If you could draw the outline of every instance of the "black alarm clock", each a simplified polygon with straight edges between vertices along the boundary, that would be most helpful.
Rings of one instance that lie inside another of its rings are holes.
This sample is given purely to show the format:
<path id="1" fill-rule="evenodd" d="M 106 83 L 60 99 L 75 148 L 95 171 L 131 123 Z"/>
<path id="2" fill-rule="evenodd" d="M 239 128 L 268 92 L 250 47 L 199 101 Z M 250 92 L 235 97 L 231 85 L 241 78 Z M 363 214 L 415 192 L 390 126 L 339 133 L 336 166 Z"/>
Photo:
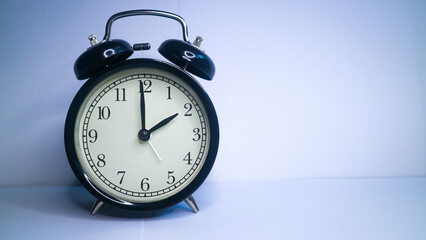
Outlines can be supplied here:
<path id="1" fill-rule="evenodd" d="M 169 207 L 184 200 L 195 213 L 199 210 L 192 195 L 201 185 L 211 170 L 217 154 L 219 142 L 219 127 L 215 109 L 207 93 L 191 74 L 210 81 L 215 74 L 215 67 L 212 61 L 199 46 L 202 40 L 199 36 L 193 43 L 189 42 L 187 26 L 183 18 L 173 13 L 154 10 L 133 10 L 115 14 L 107 21 L 105 35 L 102 41 L 98 42 L 94 35 L 89 36 L 91 46 L 75 61 L 74 72 L 78 80 L 88 79 L 78 92 L 72 102 L 67 115 L 64 134 L 66 153 L 73 172 L 84 187 L 97 199 L 91 211 L 94 215 L 104 203 L 125 209 L 146 211 Z M 170 62 L 146 58 L 138 58 L 128 59 L 134 51 L 150 50 L 150 44 L 144 43 L 131 45 L 123 40 L 110 40 L 111 25 L 117 19 L 136 15 L 152 15 L 169 18 L 179 22 L 182 28 L 183 40 L 170 39 L 161 44 L 157 51 Z"/>

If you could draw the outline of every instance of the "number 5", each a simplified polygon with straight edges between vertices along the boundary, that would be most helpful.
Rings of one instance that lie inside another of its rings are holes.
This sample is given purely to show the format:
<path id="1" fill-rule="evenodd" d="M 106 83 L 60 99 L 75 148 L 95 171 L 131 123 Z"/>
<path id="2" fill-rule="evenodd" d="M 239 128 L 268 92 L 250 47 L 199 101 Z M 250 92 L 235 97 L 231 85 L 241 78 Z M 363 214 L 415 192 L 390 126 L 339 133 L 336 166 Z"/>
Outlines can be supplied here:
<path id="1" fill-rule="evenodd" d="M 175 178 L 172 174 L 175 172 L 173 171 L 168 171 L 168 179 L 170 179 L 166 182 L 169 184 L 173 184 L 175 182 Z"/>

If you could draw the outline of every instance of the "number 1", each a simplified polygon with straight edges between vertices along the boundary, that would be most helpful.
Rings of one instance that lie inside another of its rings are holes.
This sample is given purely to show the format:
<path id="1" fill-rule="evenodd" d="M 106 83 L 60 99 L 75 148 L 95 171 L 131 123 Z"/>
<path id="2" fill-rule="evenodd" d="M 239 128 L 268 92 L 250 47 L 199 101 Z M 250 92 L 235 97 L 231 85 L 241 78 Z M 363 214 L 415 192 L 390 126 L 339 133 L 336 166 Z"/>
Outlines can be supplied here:
<path id="1" fill-rule="evenodd" d="M 173 99 L 171 97 L 171 87 L 169 86 L 166 88 L 168 89 L 167 92 L 167 97 L 168 95 L 167 99 L 169 100 Z"/>

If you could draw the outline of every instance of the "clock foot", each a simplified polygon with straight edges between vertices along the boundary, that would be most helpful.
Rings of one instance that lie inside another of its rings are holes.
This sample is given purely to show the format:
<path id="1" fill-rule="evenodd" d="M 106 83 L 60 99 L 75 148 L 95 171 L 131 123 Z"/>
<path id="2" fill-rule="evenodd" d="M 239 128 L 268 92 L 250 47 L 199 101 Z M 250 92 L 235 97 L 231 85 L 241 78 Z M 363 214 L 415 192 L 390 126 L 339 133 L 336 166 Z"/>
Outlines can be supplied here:
<path id="1" fill-rule="evenodd" d="M 95 215 L 103 205 L 104 203 L 102 201 L 98 200 L 96 200 L 91 210 L 91 215 Z"/>
<path id="2" fill-rule="evenodd" d="M 191 208 L 194 213 L 196 213 L 200 210 L 199 209 L 195 201 L 195 200 L 192 195 L 190 196 L 189 197 L 185 199 L 185 203 Z"/>

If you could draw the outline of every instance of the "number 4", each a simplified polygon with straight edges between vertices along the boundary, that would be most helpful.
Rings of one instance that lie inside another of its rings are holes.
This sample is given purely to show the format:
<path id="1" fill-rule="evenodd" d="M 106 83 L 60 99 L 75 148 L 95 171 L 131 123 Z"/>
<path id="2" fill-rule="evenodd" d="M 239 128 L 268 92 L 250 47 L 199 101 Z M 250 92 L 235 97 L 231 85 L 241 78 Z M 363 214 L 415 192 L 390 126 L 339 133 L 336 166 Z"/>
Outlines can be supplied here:
<path id="1" fill-rule="evenodd" d="M 190 156 L 190 152 L 188 152 L 188 154 L 184 157 L 183 161 L 186 161 L 187 163 L 187 165 L 191 165 L 191 162 L 192 160 Z"/>

